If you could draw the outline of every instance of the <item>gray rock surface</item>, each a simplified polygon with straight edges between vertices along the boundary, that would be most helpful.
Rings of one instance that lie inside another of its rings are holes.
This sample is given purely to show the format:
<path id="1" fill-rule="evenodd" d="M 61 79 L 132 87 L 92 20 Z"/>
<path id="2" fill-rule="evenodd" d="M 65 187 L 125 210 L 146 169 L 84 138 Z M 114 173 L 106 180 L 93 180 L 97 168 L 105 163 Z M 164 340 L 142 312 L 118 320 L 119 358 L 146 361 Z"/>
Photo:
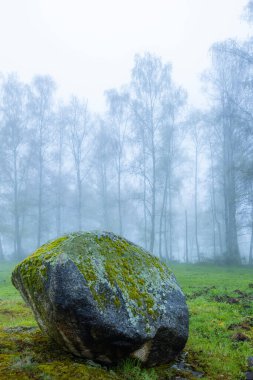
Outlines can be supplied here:
<path id="1" fill-rule="evenodd" d="M 138 358 L 145 366 L 153 366 L 171 361 L 184 347 L 188 337 L 188 311 L 184 296 L 171 270 L 163 263 L 140 247 L 112 233 L 101 232 L 83 232 L 67 235 L 45 244 L 14 268 L 12 276 L 13 283 L 33 311 L 40 328 L 64 348 L 76 355 L 107 364 L 117 363 L 121 359 L 128 357 Z"/>

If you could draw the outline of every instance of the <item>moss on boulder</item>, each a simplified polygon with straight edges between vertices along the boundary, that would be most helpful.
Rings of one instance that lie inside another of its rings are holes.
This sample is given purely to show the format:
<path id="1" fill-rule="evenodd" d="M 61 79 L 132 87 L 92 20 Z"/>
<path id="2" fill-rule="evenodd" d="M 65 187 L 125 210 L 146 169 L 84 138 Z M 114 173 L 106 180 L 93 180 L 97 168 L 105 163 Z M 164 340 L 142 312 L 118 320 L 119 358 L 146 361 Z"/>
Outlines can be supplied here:
<path id="1" fill-rule="evenodd" d="M 188 312 L 184 297 L 169 267 L 140 247 L 119 236 L 104 232 L 82 232 L 67 235 L 45 244 L 13 269 L 12 282 L 20 291 L 25 300 L 31 306 L 40 328 L 73 354 L 109 364 L 117 362 L 121 359 L 130 356 L 140 359 L 144 364 L 153 365 L 170 361 L 184 346 L 188 336 Z"/>

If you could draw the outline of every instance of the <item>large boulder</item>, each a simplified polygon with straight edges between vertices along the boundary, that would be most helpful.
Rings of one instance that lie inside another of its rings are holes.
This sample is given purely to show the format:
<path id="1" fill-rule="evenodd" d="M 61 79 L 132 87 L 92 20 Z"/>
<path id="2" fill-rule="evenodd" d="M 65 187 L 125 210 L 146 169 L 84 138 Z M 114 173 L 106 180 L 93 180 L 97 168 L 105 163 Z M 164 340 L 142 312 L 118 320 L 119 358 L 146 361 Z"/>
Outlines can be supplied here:
<path id="1" fill-rule="evenodd" d="M 144 365 L 151 366 L 171 361 L 183 349 L 188 337 L 188 311 L 183 294 L 171 270 L 163 263 L 140 247 L 119 236 L 104 232 L 81 232 L 67 235 L 45 244 L 14 268 L 12 282 L 32 309 L 40 328 L 63 347 L 75 355 L 91 359 L 106 364 L 116 363 L 121 359 L 128 357 L 138 358 Z"/>

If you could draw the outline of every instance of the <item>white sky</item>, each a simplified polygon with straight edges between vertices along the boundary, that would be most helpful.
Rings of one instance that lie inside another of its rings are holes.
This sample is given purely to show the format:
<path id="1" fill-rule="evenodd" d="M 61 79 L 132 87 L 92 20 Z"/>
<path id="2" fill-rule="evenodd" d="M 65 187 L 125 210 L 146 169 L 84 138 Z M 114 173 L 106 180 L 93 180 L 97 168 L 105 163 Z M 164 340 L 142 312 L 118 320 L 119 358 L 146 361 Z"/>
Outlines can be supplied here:
<path id="1" fill-rule="evenodd" d="M 65 97 L 73 94 L 88 98 L 92 111 L 103 111 L 103 92 L 107 89 L 120 86 L 129 81 L 134 55 L 148 51 L 158 54 L 165 62 L 172 61 L 174 80 L 188 89 L 190 101 L 197 106 L 201 104 L 202 95 L 200 91 L 199 75 L 208 66 L 208 49 L 213 42 L 231 37 L 244 38 L 250 34 L 249 27 L 240 18 L 244 6 L 248 0 L 0 0 L 0 72 L 5 73 L 16 71 L 22 80 L 28 81 L 36 74 L 51 74 L 57 83 L 59 95 Z"/>

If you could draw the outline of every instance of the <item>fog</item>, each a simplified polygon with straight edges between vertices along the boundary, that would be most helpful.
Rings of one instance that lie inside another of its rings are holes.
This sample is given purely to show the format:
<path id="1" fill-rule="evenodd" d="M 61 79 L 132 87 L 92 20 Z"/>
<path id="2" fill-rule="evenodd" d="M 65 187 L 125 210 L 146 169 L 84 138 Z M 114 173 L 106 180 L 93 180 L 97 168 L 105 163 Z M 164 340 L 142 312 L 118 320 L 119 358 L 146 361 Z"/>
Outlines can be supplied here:
<path id="1" fill-rule="evenodd" d="M 0 4 L 1 79 L 0 93 L 0 259 L 19 260 L 48 240 L 72 231 L 89 230 L 113 231 L 139 244 L 161 258 L 181 262 L 210 262 L 253 265 L 253 176 L 252 49 L 252 3 L 245 1 L 163 1 L 117 2 L 20 1 L 15 0 Z"/>

